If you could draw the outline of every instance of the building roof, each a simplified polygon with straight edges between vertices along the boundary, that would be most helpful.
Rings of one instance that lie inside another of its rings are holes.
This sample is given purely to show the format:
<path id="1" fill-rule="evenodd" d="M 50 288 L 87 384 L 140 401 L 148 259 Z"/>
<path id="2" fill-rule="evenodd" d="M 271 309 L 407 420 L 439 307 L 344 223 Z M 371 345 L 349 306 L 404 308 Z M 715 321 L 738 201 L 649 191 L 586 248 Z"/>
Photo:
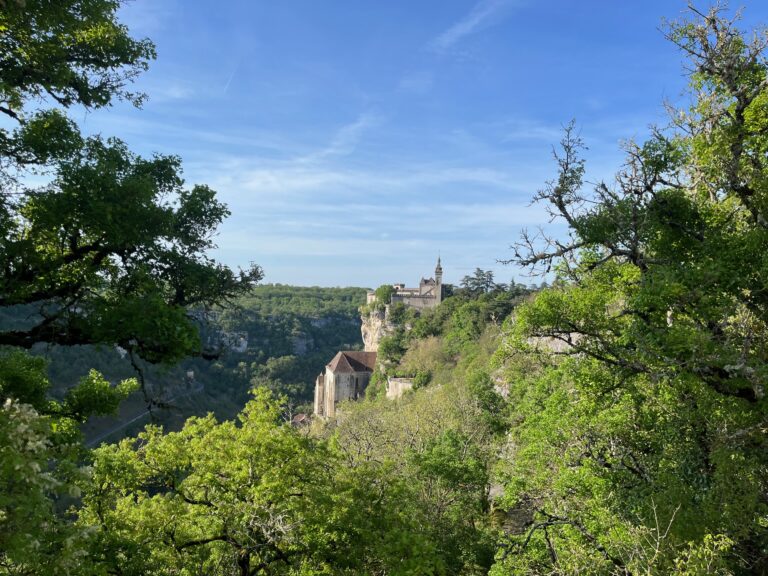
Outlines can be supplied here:
<path id="1" fill-rule="evenodd" d="M 335 373 L 369 372 L 373 372 L 375 368 L 377 352 L 350 351 L 339 351 L 327 365 L 327 369 Z"/>

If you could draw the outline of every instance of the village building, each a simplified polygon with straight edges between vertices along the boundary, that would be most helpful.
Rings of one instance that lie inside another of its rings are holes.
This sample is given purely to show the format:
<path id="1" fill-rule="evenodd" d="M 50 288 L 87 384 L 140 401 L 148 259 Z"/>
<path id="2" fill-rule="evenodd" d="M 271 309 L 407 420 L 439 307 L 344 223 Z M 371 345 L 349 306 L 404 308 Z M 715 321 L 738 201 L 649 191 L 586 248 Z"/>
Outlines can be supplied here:
<path id="1" fill-rule="evenodd" d="M 339 402 L 360 399 L 364 394 L 372 374 L 375 370 L 378 342 L 385 333 L 387 324 L 385 311 L 379 311 L 363 317 L 362 333 L 366 351 L 341 351 L 328 363 L 316 379 L 314 401 L 314 415 L 327 418 L 334 417 L 336 413 L 336 407 Z M 440 304 L 443 298 L 442 270 L 441 261 L 438 257 L 434 278 L 422 278 L 417 288 L 408 288 L 403 284 L 393 284 L 394 292 L 389 303 L 385 303 L 388 311 L 389 306 L 399 303 L 417 310 L 433 308 Z M 400 397 L 403 393 L 413 387 L 412 379 L 398 378 L 388 378 L 386 389 L 386 396 L 392 399 Z M 375 303 L 376 297 L 374 290 L 367 293 L 367 304 Z M 370 338 L 365 336 L 373 332 L 376 337 Z"/>
<path id="2" fill-rule="evenodd" d="M 334 417 L 336 412 L 336 405 L 340 402 L 348 400 L 356 400 L 363 396 L 375 367 L 377 353 L 361 351 L 339 351 L 316 378 L 314 405 L 314 414 L 323 417 Z"/>

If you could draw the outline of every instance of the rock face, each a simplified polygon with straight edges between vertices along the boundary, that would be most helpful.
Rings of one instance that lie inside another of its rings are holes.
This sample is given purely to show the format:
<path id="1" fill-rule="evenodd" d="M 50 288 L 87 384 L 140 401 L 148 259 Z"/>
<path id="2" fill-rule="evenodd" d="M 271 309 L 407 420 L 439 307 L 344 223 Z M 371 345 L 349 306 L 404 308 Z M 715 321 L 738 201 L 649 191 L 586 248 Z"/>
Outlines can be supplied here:
<path id="1" fill-rule="evenodd" d="M 364 345 L 364 350 L 368 352 L 374 352 L 378 351 L 379 342 L 388 333 L 389 325 L 386 319 L 386 315 L 385 311 L 373 311 L 368 315 L 361 315 L 362 322 L 361 329 L 362 337 Z"/>
<path id="2" fill-rule="evenodd" d="M 313 340 L 310 336 L 302 335 L 296 335 L 291 338 L 291 343 L 294 355 L 302 356 L 306 354 L 310 350 L 315 346 Z"/>

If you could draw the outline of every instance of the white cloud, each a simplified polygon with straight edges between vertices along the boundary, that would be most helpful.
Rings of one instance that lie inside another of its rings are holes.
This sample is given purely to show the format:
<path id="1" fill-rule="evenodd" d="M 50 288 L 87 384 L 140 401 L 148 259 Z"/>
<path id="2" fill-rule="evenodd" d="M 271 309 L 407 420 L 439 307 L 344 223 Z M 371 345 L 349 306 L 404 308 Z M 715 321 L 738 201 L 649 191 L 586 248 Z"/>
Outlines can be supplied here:
<path id="1" fill-rule="evenodd" d="M 362 194 L 368 196 L 397 198 L 418 197 L 425 194 L 446 193 L 450 190 L 460 188 L 466 189 L 468 195 L 474 190 L 481 190 L 511 193 L 523 192 L 540 183 L 525 182 L 511 170 L 488 167 L 455 167 L 448 165 L 426 164 L 415 166 L 399 166 L 395 169 L 376 168 L 370 169 L 348 169 L 341 167 L 308 165 L 303 162 L 275 162 L 260 166 L 223 166 L 219 164 L 209 172 L 196 170 L 195 180 L 208 182 L 216 189 L 226 194 L 236 195 L 239 203 L 263 202 L 265 198 L 290 198 L 295 199 L 311 198 L 321 193 L 325 199 L 356 199 Z"/>
<path id="2" fill-rule="evenodd" d="M 119 14 L 119 21 L 127 26 L 132 35 L 137 36 L 147 35 L 151 37 L 156 36 L 158 32 L 164 28 L 169 20 L 180 11 L 176 0 L 134 0 L 122 4 Z"/>
<path id="3" fill-rule="evenodd" d="M 480 0 L 466 16 L 454 24 L 431 41 L 430 47 L 434 52 L 442 53 L 446 52 L 464 38 L 476 32 L 493 24 L 503 12 L 507 8 L 513 4 L 515 0 Z"/>
<path id="4" fill-rule="evenodd" d="M 320 150 L 300 158 L 298 161 L 302 163 L 314 163 L 331 157 L 348 156 L 354 152 L 361 137 L 365 132 L 379 124 L 381 120 L 376 116 L 369 113 L 365 113 L 360 115 L 355 122 L 342 126 L 333 136 L 327 146 Z"/>
<path id="5" fill-rule="evenodd" d="M 181 100 L 187 100 L 196 95 L 196 92 L 189 82 L 182 80 L 167 79 L 162 82 L 152 83 L 151 87 L 142 87 L 150 96 L 151 103 L 158 103 L 173 102 Z"/>
<path id="6" fill-rule="evenodd" d="M 510 142 L 522 140 L 539 140 L 547 142 L 553 145 L 557 144 L 563 137 L 563 130 L 562 126 L 552 126 L 530 121 L 512 121 L 501 127 L 502 137 L 502 142 Z"/>

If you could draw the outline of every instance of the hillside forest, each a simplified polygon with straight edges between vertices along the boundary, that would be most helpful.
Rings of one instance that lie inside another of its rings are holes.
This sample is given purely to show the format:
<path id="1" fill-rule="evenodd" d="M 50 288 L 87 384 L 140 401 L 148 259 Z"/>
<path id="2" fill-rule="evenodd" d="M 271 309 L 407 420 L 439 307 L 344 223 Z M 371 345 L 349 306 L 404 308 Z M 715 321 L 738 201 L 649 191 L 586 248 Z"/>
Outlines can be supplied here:
<path id="1" fill-rule="evenodd" d="M 375 575 L 768 575 L 768 290 L 768 34 L 742 30 L 725 9 L 690 10 L 686 19 L 665 24 L 665 36 L 680 49 L 690 82 L 687 102 L 643 142 L 628 142 L 613 181 L 587 184 L 579 127 L 567 124 L 553 160 L 553 176 L 533 198 L 568 228 L 567 235 L 521 234 L 509 261 L 542 276 L 540 289 L 496 282 L 479 268 L 432 310 L 388 306 L 389 332 L 380 344 L 378 365 L 363 399 L 341 405 L 335 417 L 293 426 L 290 415 L 310 409 L 313 379 L 337 348 L 358 346 L 363 288 L 329 289 L 258 285 L 265 273 L 256 263 L 236 270 L 211 258 L 216 231 L 230 212 L 209 186 L 184 183 L 181 160 L 173 156 L 140 157 L 119 139 L 83 134 L 71 114 L 80 107 L 101 109 L 121 100 L 140 106 L 145 96 L 130 91 L 131 83 L 157 56 L 152 40 L 135 38 L 116 16 L 122 0 L 0 0 L 0 266 L 0 575 L 140 576 Z M 395 401 L 385 398 L 387 377 L 413 377 L 414 388 Z M 379 288 L 377 305 L 386 305 L 388 288 Z"/>
<path id="2" fill-rule="evenodd" d="M 152 364 L 137 358 L 132 359 L 122 350 L 103 345 L 91 345 L 68 347 L 39 345 L 31 349 L 32 354 L 46 357 L 51 396 L 59 399 L 93 368 L 111 382 L 134 378 L 143 378 L 146 390 L 136 390 L 121 403 L 117 414 L 91 418 L 81 428 L 88 445 L 134 436 L 150 421 L 169 429 L 178 429 L 190 415 L 202 416 L 211 411 L 220 420 L 233 419 L 248 400 L 251 387 L 261 386 L 289 399 L 285 409 L 292 413 L 311 413 L 315 378 L 327 361 L 340 349 L 352 349 L 361 347 L 359 307 L 365 302 L 365 288 L 343 288 L 297 287 L 265 284 L 256 286 L 246 295 L 234 299 L 229 306 L 208 311 L 206 326 L 201 328 L 201 339 L 212 349 L 221 350 L 215 359 L 189 357 L 174 364 Z M 20 310 L 13 310 L 13 314 L 20 316 Z"/>

